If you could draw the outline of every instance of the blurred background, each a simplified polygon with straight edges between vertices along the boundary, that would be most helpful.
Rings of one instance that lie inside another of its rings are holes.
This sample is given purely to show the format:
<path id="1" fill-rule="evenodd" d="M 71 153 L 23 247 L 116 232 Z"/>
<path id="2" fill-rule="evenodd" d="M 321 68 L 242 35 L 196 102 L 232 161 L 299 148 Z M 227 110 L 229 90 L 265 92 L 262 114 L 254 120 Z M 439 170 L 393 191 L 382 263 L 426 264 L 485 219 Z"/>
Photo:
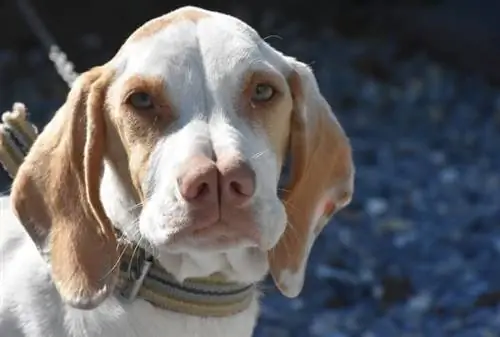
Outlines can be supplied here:
<path id="1" fill-rule="evenodd" d="M 254 27 L 271 45 L 312 65 L 323 92 L 352 140 L 357 169 L 355 197 L 350 206 L 338 214 L 324 231 L 313 249 L 304 290 L 299 298 L 291 300 L 281 296 L 270 282 L 266 283 L 261 317 L 255 337 L 441 337 L 497 337 L 500 333 L 500 124 L 500 0 L 324 0 L 250 1 L 212 0 L 193 2 L 142 0 L 103 1 L 99 0 L 71 1 L 45 0 L 34 3 L 41 16 L 79 72 L 108 60 L 132 31 L 147 20 L 180 6 L 190 4 L 226 12 L 242 19 Z M 0 1 L 0 21 L 3 27 L 0 37 L 0 110 L 8 110 L 15 100 L 27 104 L 32 119 L 41 129 L 66 97 L 67 87 L 56 73 L 43 48 L 22 19 L 13 1 Z M 8 191 L 10 179 L 0 172 L 0 191 Z"/>

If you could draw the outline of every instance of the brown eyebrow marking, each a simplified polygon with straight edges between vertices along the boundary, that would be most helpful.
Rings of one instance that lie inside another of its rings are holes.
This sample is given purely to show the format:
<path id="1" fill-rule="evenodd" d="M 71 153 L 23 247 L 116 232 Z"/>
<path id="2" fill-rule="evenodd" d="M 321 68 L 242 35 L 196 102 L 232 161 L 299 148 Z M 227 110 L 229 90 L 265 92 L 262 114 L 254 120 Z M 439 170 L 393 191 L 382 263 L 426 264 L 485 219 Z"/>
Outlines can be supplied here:
<path id="1" fill-rule="evenodd" d="M 121 99 L 120 99 L 122 107 L 129 112 L 136 111 L 130 114 L 135 120 L 138 114 L 143 117 L 139 119 L 149 119 L 150 125 L 152 127 L 147 127 L 147 123 L 143 128 L 134 130 L 137 132 L 148 130 L 149 133 L 153 128 L 157 129 L 158 127 L 162 130 L 176 119 L 176 115 L 163 78 L 159 76 L 154 76 L 134 75 L 127 79 L 123 84 L 121 91 Z M 144 92 L 151 96 L 154 104 L 153 110 L 145 113 L 141 113 L 129 105 L 127 101 L 131 93 Z"/>
<path id="2" fill-rule="evenodd" d="M 137 29 L 127 40 L 127 42 L 135 42 L 144 38 L 149 37 L 160 31 L 170 25 L 176 23 L 183 21 L 190 21 L 195 23 L 203 19 L 211 16 L 206 12 L 194 7 L 190 6 L 186 6 L 157 18 L 149 21 Z"/>
<path id="3" fill-rule="evenodd" d="M 122 95 L 122 101 L 124 101 L 129 93 L 141 91 L 145 92 L 149 94 L 161 103 L 161 105 L 165 105 L 162 103 L 168 103 L 169 101 L 165 91 L 165 84 L 164 79 L 158 76 L 143 76 L 135 75 L 128 78 L 123 84 Z"/>
<path id="4" fill-rule="evenodd" d="M 241 113 L 243 118 L 249 121 L 252 127 L 258 126 L 266 135 L 270 144 L 271 150 L 276 154 L 277 160 L 280 165 L 284 157 L 288 142 L 288 137 L 290 130 L 290 124 L 292 108 L 292 98 L 285 79 L 280 77 L 279 74 L 268 71 L 257 70 L 248 72 L 243 79 L 240 85 L 240 95 L 237 109 Z M 276 97 L 269 102 L 253 106 L 250 101 L 253 89 L 257 83 L 263 83 L 268 84 L 274 87 L 276 91 Z"/>
<path id="5" fill-rule="evenodd" d="M 120 98 L 118 104 L 110 109 L 110 121 L 108 129 L 109 138 L 115 139 L 108 147 L 108 156 L 113 163 L 119 163 L 115 168 L 121 178 L 130 183 L 132 192 L 136 194 L 139 200 L 143 203 L 145 196 L 140 183 L 144 180 L 148 169 L 151 155 L 160 138 L 165 136 L 166 130 L 175 121 L 176 116 L 166 90 L 165 81 L 161 76 L 134 75 L 127 79 L 120 88 Z M 150 111 L 137 111 L 125 101 L 129 94 L 135 92 L 144 92 L 150 94 L 156 106 Z"/>

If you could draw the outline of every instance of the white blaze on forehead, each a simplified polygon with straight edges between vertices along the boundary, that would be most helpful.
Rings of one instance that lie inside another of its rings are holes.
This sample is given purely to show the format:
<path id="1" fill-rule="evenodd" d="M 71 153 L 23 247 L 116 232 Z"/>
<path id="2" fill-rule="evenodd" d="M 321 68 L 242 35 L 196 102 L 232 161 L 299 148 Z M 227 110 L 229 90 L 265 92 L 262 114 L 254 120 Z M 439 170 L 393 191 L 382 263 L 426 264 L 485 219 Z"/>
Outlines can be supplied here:
<path id="1" fill-rule="evenodd" d="M 246 73 L 250 70 L 274 70 L 279 73 L 287 71 L 290 67 L 281 54 L 266 44 L 252 28 L 239 20 L 221 13 L 205 11 L 210 14 L 206 17 L 195 21 L 185 19 L 168 23 L 162 28 L 148 36 L 127 42 L 113 61 L 119 72 L 124 78 L 136 75 L 156 76 L 164 79 L 169 98 L 175 108 L 183 110 L 182 114 L 189 119 L 195 114 L 205 114 L 216 104 L 215 100 L 223 100 L 225 105 L 234 98 Z"/>

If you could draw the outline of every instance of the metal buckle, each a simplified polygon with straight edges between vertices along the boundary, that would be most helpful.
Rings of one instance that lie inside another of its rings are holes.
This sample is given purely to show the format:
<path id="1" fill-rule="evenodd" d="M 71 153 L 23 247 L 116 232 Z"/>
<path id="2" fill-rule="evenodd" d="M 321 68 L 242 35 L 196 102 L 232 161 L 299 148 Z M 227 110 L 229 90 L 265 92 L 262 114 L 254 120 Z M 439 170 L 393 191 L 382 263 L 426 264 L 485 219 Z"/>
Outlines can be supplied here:
<path id="1" fill-rule="evenodd" d="M 128 268 L 128 282 L 126 286 L 121 292 L 122 297 L 128 302 L 131 302 L 135 300 L 144 281 L 153 263 L 153 256 L 148 254 L 147 257 L 145 252 L 141 250 L 138 251 L 137 262 L 137 270 L 132 270 L 133 263 L 132 260 Z"/>

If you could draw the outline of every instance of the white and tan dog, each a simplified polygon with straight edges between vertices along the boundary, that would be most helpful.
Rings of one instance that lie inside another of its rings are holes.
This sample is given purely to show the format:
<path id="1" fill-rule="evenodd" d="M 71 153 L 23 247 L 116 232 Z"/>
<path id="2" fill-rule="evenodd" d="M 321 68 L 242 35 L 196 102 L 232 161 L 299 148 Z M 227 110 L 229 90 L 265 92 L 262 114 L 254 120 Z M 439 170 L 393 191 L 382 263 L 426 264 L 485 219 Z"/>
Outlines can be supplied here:
<path id="1" fill-rule="evenodd" d="M 258 313 L 258 291 L 252 288 L 248 305 L 235 312 L 213 316 L 170 310 L 137 296 L 133 301 L 124 301 L 116 290 L 120 275 L 117 266 L 123 241 L 137 245 L 154 255 L 155 263 L 170 273 L 182 287 L 183 281 L 219 275 L 226 281 L 249 286 L 258 283 L 270 271 L 279 289 L 288 297 L 297 296 L 302 288 L 309 251 L 327 216 L 347 205 L 352 196 L 354 171 L 349 141 L 318 88 L 314 75 L 306 65 L 273 49 L 250 27 L 234 17 L 193 7 L 184 7 L 146 23 L 131 35 L 113 59 L 82 74 L 74 84 L 65 102 L 37 139 L 16 176 L 10 197 L 0 198 L 0 336 L 5 337 L 78 337 L 103 336 L 110 337 L 251 336 Z M 290 178 L 280 197 L 278 184 L 283 164 L 288 157 L 291 164 Z"/>

